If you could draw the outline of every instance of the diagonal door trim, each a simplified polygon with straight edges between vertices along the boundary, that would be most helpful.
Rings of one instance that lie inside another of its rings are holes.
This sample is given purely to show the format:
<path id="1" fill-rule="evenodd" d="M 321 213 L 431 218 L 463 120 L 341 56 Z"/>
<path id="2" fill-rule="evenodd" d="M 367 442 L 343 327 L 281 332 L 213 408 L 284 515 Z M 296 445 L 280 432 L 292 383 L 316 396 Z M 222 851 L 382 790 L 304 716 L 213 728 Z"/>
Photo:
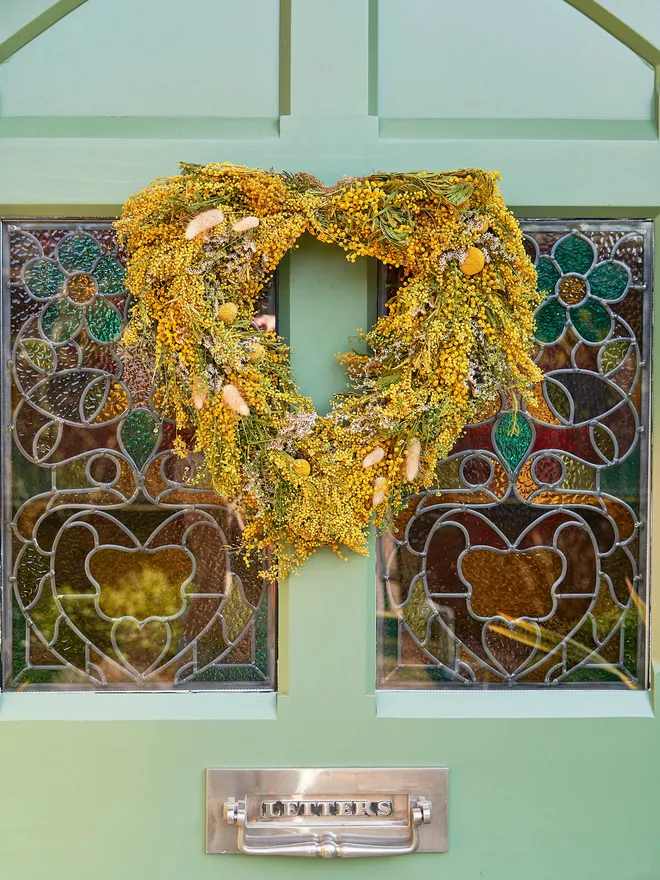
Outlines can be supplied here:
<path id="1" fill-rule="evenodd" d="M 660 47 L 653 44 L 623 20 L 594 0 L 563 0 L 592 21 L 632 51 L 654 69 L 655 75 L 654 104 L 653 109 L 656 132 L 660 137 Z"/>
<path id="2" fill-rule="evenodd" d="M 5 36 L 0 32 L 0 63 L 4 62 L 30 42 L 84 3 L 86 0 L 48 0 L 44 1 L 42 11 L 30 18 L 15 31 Z M 16 7 L 20 9 L 22 0 L 16 0 Z"/>

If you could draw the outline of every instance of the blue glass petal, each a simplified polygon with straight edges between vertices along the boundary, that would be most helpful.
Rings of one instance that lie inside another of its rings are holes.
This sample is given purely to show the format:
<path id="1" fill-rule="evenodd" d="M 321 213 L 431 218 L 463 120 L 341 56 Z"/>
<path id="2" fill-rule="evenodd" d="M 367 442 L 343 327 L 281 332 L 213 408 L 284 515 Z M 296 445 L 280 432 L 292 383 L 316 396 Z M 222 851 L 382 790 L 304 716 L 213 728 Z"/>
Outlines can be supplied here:
<path id="1" fill-rule="evenodd" d="M 121 439 L 126 452 L 134 462 L 137 469 L 141 470 L 158 444 L 160 433 L 160 427 L 156 418 L 146 410 L 134 410 L 123 423 L 120 430 Z"/>
<path id="2" fill-rule="evenodd" d="M 92 336 L 97 340 L 104 343 L 111 342 L 117 338 L 121 331 L 122 325 L 121 315 L 115 307 L 103 299 L 97 299 L 89 308 L 87 314 L 87 325 Z"/>
<path id="3" fill-rule="evenodd" d="M 520 413 L 505 412 L 497 425 L 494 434 L 495 447 L 513 472 L 523 459 L 531 443 L 532 437 L 532 430 L 525 416 Z"/>
<path id="4" fill-rule="evenodd" d="M 101 248 L 94 238 L 87 234 L 74 233 L 63 238 L 59 243 L 56 248 L 60 264 L 67 271 L 81 271 L 90 272 L 101 254 Z"/>
<path id="5" fill-rule="evenodd" d="M 589 274 L 588 278 L 592 295 L 605 300 L 617 300 L 625 294 L 631 281 L 631 272 L 624 264 L 609 261 L 598 264 Z"/>
<path id="6" fill-rule="evenodd" d="M 596 300 L 589 299 L 585 303 L 570 310 L 570 315 L 574 328 L 583 339 L 589 342 L 599 342 L 605 339 L 611 328 L 611 318 L 607 309 Z"/>
<path id="7" fill-rule="evenodd" d="M 125 291 L 125 269 L 116 258 L 111 255 L 107 254 L 102 256 L 98 262 L 94 271 L 94 276 L 97 281 L 99 291 L 102 295 L 109 296 L 119 295 Z"/>
<path id="8" fill-rule="evenodd" d="M 46 300 L 58 295 L 63 290 L 65 275 L 56 263 L 48 259 L 40 258 L 26 265 L 23 272 L 24 283 L 30 294 L 37 299 Z"/>
<path id="9" fill-rule="evenodd" d="M 556 299 L 549 299 L 537 310 L 535 318 L 535 338 L 540 342 L 546 344 L 556 341 L 561 335 L 564 329 L 566 322 L 566 310 L 562 304 Z"/>
<path id="10" fill-rule="evenodd" d="M 543 257 L 539 259 L 537 267 L 537 276 L 538 274 L 537 289 L 541 292 L 546 292 L 551 295 L 555 292 L 556 283 L 560 277 L 560 274 L 548 257 Z"/>
<path id="11" fill-rule="evenodd" d="M 564 273 L 586 274 L 595 261 L 595 252 L 590 242 L 583 237 L 575 234 L 570 234 L 559 241 L 555 247 L 554 258 Z"/>
<path id="12" fill-rule="evenodd" d="M 81 325 L 83 316 L 82 311 L 79 307 L 67 299 L 59 299 L 48 306 L 42 317 L 42 325 L 45 336 L 53 342 L 62 342 L 74 336 L 78 331 Z"/>

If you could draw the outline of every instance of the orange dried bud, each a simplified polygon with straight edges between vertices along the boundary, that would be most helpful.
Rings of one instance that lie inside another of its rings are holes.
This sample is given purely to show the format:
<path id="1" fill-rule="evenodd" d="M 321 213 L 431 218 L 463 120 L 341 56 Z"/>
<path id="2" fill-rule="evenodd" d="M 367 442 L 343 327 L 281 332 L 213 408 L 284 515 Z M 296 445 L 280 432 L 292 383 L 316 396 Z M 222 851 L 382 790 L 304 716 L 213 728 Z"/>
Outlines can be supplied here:
<path id="1" fill-rule="evenodd" d="M 293 468 L 297 475 L 301 477 L 308 477 L 311 472 L 311 467 L 309 462 L 305 459 L 299 458 L 301 459 L 295 459 L 293 464 Z"/>
<path id="2" fill-rule="evenodd" d="M 470 276 L 477 274 L 482 271 L 485 265 L 485 255 L 483 251 L 477 248 L 469 247 L 465 257 L 460 263 L 460 267 L 465 275 Z"/>
<path id="3" fill-rule="evenodd" d="M 256 362 L 262 360 L 266 353 L 266 349 L 261 343 L 255 342 L 251 347 L 249 353 L 249 360 L 252 362 Z"/>

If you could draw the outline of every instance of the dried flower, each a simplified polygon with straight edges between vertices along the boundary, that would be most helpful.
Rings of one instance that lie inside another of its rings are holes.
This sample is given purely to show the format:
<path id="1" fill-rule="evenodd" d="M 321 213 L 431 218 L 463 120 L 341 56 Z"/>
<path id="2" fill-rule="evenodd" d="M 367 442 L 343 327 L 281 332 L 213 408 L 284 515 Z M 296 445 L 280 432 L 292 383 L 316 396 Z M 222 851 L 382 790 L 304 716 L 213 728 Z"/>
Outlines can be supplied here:
<path id="1" fill-rule="evenodd" d="M 459 263 L 461 270 L 465 275 L 470 276 L 480 273 L 483 269 L 486 261 L 484 252 L 478 248 L 473 247 L 469 247 L 464 258 Z"/>
<path id="2" fill-rule="evenodd" d="M 250 414 L 250 410 L 245 400 L 236 387 L 236 386 L 230 383 L 223 386 L 222 391 L 223 400 L 232 410 L 242 416 L 246 416 Z"/>
<path id="3" fill-rule="evenodd" d="M 199 214 L 190 220 L 186 227 L 185 234 L 185 238 L 190 240 L 202 233 L 224 222 L 224 213 L 219 209 L 210 209 Z"/>
<path id="4" fill-rule="evenodd" d="M 518 225 L 501 198 L 494 173 L 481 171 L 380 173 L 326 187 L 310 175 L 289 175 L 225 164 L 184 166 L 182 174 L 162 180 L 129 199 L 117 227 L 129 257 L 127 284 L 135 303 L 124 339 L 149 367 L 149 381 L 179 430 L 172 447 L 178 456 L 190 454 L 189 445 L 205 460 L 202 470 L 220 499 L 237 499 L 245 525 L 241 543 L 248 554 L 267 551 L 272 563 L 267 576 L 281 577 L 303 563 L 319 545 L 367 552 L 367 525 L 385 526 L 405 502 L 412 481 L 419 481 L 423 437 L 423 468 L 433 474 L 436 462 L 448 454 L 465 425 L 495 412 L 500 389 L 523 401 L 541 374 L 531 358 L 535 310 L 541 301 L 535 270 L 524 248 Z M 303 234 L 309 232 L 320 241 L 342 248 L 350 261 L 365 256 L 404 270 L 387 310 L 371 332 L 357 331 L 361 344 L 340 358 L 348 373 L 349 393 L 335 398 L 328 416 L 319 416 L 295 383 L 285 342 L 277 337 L 275 315 L 255 317 L 253 329 L 237 318 L 252 315 L 274 270 Z M 217 208 L 194 217 L 198 205 L 221 205 L 227 217 Z"/>
<path id="5" fill-rule="evenodd" d="M 405 456 L 405 473 L 407 481 L 412 482 L 417 478 L 420 466 L 421 446 L 420 440 L 416 439 L 407 446 Z"/>
<path id="6" fill-rule="evenodd" d="M 201 410 L 207 400 L 208 394 L 208 388 L 206 380 L 202 377 L 196 377 L 192 384 L 192 393 L 193 403 L 196 410 Z"/>
<path id="7" fill-rule="evenodd" d="M 311 472 L 311 467 L 309 462 L 304 458 L 294 459 L 293 468 L 297 475 L 301 477 L 308 477 Z"/>
<path id="8" fill-rule="evenodd" d="M 262 344 L 258 342 L 254 342 L 250 348 L 248 357 L 251 362 L 257 362 L 261 360 L 265 357 L 266 353 L 266 349 Z"/>
<path id="9" fill-rule="evenodd" d="M 370 453 L 365 456 L 362 462 L 362 468 L 369 468 L 383 460 L 385 456 L 385 450 L 380 446 L 376 446 Z"/>
<path id="10" fill-rule="evenodd" d="M 385 501 L 386 497 L 386 478 L 382 476 L 378 476 L 374 482 L 374 489 L 372 497 L 372 506 L 377 507 Z"/>
<path id="11" fill-rule="evenodd" d="M 233 324 L 237 317 L 238 313 L 238 308 L 236 304 L 232 302 L 226 302 L 219 306 L 217 310 L 217 318 L 222 322 L 228 325 Z"/>
<path id="12" fill-rule="evenodd" d="M 226 505 L 228 511 L 233 514 L 237 526 L 241 533 L 245 528 L 245 521 L 241 511 L 235 501 L 227 500 Z M 228 583 L 230 578 L 233 580 L 232 572 L 228 572 Z"/>
<path id="13" fill-rule="evenodd" d="M 260 222 L 258 217 L 252 216 L 248 216 L 232 224 L 232 229 L 234 233 L 242 233 L 259 226 Z"/>

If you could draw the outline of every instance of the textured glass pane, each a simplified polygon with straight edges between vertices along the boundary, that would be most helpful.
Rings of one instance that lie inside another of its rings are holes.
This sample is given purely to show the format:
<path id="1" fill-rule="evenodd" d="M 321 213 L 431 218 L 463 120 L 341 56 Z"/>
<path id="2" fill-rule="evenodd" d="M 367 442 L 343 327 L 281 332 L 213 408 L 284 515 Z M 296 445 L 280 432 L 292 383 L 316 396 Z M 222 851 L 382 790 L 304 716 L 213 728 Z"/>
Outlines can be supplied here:
<path id="1" fill-rule="evenodd" d="M 612 222 L 523 221 L 528 253 L 538 266 L 539 286 L 548 296 L 537 312 L 536 357 L 546 377 L 517 416 L 506 399 L 480 423 L 468 427 L 448 458 L 439 464 L 433 487 L 412 497 L 388 533 L 379 540 L 379 688 L 497 687 L 501 686 L 646 687 L 647 603 L 646 597 L 648 416 L 652 223 L 644 221 Z M 381 269 L 380 308 L 400 283 L 396 271 Z"/>
<path id="2" fill-rule="evenodd" d="M 205 485 L 200 461 L 173 456 L 174 425 L 159 413 L 146 367 L 137 361 L 122 362 L 121 336 L 129 309 L 123 261 L 110 223 L 33 221 L 7 224 L 4 228 L 4 349 L 11 361 L 4 383 L 4 476 L 12 488 L 5 496 L 3 665 L 5 688 L 197 689 L 230 687 L 272 689 L 274 685 L 274 588 L 255 568 L 246 569 L 235 549 L 240 538 L 240 519 Z M 275 287 L 263 296 L 262 311 L 275 309 Z"/>

